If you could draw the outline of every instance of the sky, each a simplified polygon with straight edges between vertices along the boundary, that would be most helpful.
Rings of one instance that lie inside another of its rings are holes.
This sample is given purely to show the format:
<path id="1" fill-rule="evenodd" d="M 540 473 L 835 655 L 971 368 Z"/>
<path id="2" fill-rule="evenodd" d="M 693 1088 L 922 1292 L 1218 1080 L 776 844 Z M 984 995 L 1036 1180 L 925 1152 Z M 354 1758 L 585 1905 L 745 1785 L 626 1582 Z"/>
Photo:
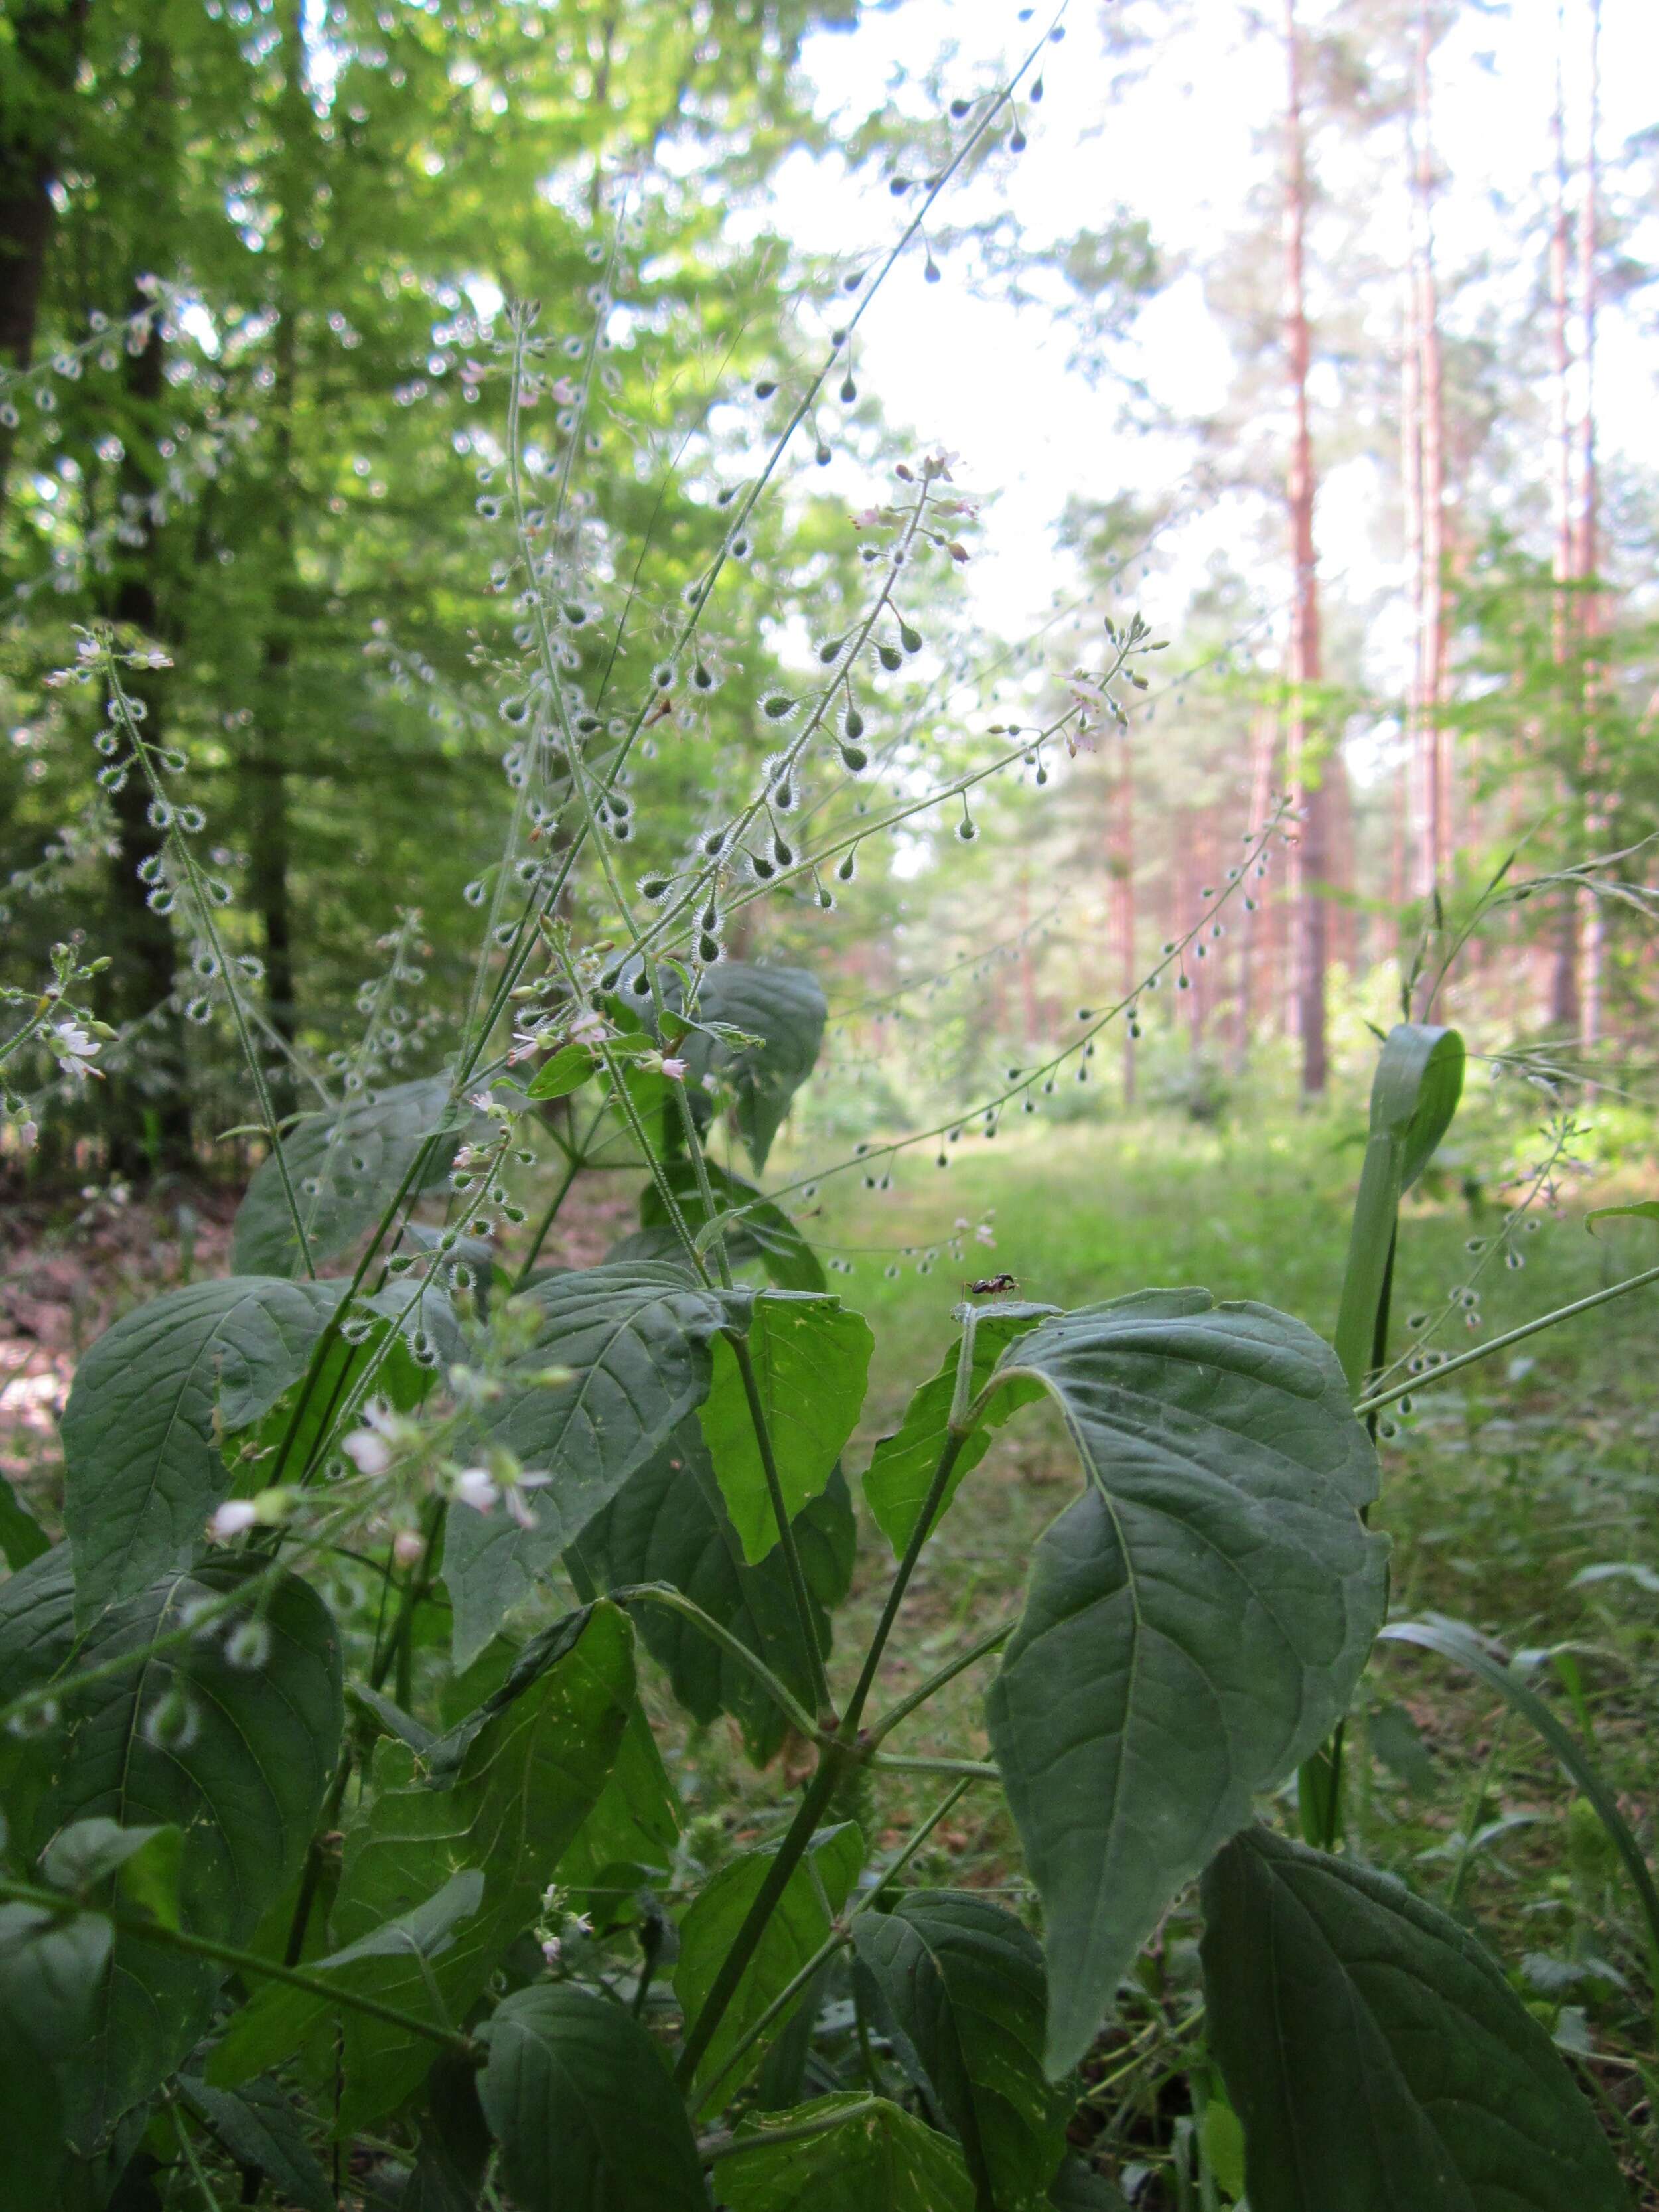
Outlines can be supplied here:
<path id="1" fill-rule="evenodd" d="M 1130 97 L 1115 101 L 1100 12 L 1085 5 L 1067 10 L 1066 42 L 1044 59 L 1045 100 L 1025 114 L 1028 150 L 963 195 L 962 216 L 986 215 L 1004 198 L 1035 243 L 1106 222 L 1121 204 L 1146 217 L 1175 276 L 1116 358 L 1178 416 L 1205 414 L 1227 393 L 1231 355 L 1195 271 L 1182 265 L 1242 222 L 1248 191 L 1272 181 L 1274 155 L 1261 132 L 1283 106 L 1283 47 L 1276 36 L 1247 36 L 1238 0 L 1188 0 L 1189 27 L 1158 47 Z M 985 554 L 975 562 L 970 588 L 982 616 L 1006 635 L 1037 624 L 1074 581 L 1052 533 L 1066 495 L 1164 491 L 1188 477 L 1194 448 L 1184 436 L 1136 436 L 1118 428 L 1116 395 L 1068 365 L 1074 338 L 1044 312 L 975 293 L 958 262 L 941 254 L 942 282 L 925 284 L 919 255 L 896 270 L 864 323 L 859 379 L 879 394 L 888 421 L 961 454 L 957 480 L 994 497 Z M 1437 246 L 1443 269 L 1490 256 L 1495 290 L 1522 293 L 1534 270 L 1522 234 L 1548 161 L 1557 47 L 1557 0 L 1512 0 L 1508 8 L 1469 9 L 1435 56 L 1436 134 L 1447 172 Z M 803 61 L 823 116 L 862 117 L 886 84 L 910 112 L 923 112 L 919 81 L 945 54 L 947 86 L 975 95 L 1031 43 L 1032 32 L 1002 0 L 905 0 L 894 9 L 867 8 L 856 30 L 813 33 Z M 857 256 L 891 242 L 903 218 L 882 182 L 800 153 L 782 168 L 766 217 L 805 249 Z M 1359 600 L 1385 596 L 1398 571 L 1387 489 L 1366 464 L 1337 472 L 1322 487 L 1319 546 L 1325 580 Z M 1604 314 L 1598 352 L 1599 410 L 1604 447 L 1649 453 L 1658 356 L 1652 301 L 1638 299 L 1633 311 Z M 1655 120 L 1653 88 L 1659 80 L 1659 6 L 1655 0 L 1602 0 L 1602 157 Z M 1172 623 L 1212 552 L 1228 542 L 1237 558 L 1238 517 L 1210 514 L 1180 532 L 1169 571 L 1146 580 L 1146 611 Z M 1583 25 L 1589 0 L 1565 0 L 1571 144 L 1582 138 Z M 1404 191 L 1398 210 L 1376 208 L 1376 243 L 1403 252 Z M 1376 629 L 1385 662 L 1397 644 L 1386 613 Z M 1659 256 L 1659 214 L 1634 243 Z M 1322 0 L 1303 0 L 1303 20 L 1316 26 Z"/>

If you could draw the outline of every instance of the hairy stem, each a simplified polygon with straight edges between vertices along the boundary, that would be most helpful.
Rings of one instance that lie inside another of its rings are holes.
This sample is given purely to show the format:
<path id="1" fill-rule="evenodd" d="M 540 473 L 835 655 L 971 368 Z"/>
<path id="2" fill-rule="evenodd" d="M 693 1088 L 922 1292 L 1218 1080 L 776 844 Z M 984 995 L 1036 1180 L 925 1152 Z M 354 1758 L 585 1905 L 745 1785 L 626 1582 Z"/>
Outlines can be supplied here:
<path id="1" fill-rule="evenodd" d="M 733 1334 L 726 1338 L 734 1353 L 758 1448 L 811 1677 L 820 1727 L 833 1730 L 836 1722 L 812 1614 L 809 1593 L 787 1504 L 747 1338 Z"/>

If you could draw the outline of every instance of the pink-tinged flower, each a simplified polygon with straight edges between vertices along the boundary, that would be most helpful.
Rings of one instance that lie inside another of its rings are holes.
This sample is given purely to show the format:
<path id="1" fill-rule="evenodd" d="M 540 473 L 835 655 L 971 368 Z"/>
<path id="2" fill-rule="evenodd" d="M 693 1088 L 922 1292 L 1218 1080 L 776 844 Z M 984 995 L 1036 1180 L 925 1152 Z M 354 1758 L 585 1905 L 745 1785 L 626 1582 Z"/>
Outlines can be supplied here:
<path id="1" fill-rule="evenodd" d="M 357 1431 L 344 1439 L 341 1448 L 362 1475 L 374 1476 L 385 1473 L 392 1462 L 391 1449 L 384 1437 L 368 1427 Z"/>
<path id="2" fill-rule="evenodd" d="M 394 1560 L 398 1565 L 405 1569 L 412 1568 L 423 1558 L 426 1549 L 425 1540 L 421 1535 L 412 1530 L 402 1530 L 395 1537 L 392 1548 Z"/>
<path id="3" fill-rule="evenodd" d="M 995 1235 L 994 1230 L 987 1224 L 980 1224 L 975 1231 L 975 1242 L 984 1246 L 994 1246 L 995 1243 Z"/>
<path id="4" fill-rule="evenodd" d="M 457 1500 L 468 1505 L 482 1514 L 489 1514 L 501 1498 L 500 1489 L 487 1470 L 482 1468 L 471 1468 L 459 1471 L 453 1480 L 453 1493 Z"/>
<path id="5" fill-rule="evenodd" d="M 250 1500 L 231 1500 L 220 1504 L 207 1526 L 210 1540 L 217 1543 L 228 1543 L 258 1525 L 259 1516 L 257 1506 Z"/>
<path id="6" fill-rule="evenodd" d="M 544 1960 L 550 1967 L 555 1967 L 559 1964 L 562 1953 L 562 1942 L 556 1936 L 544 1940 L 541 1947 Z"/>
<path id="7" fill-rule="evenodd" d="M 545 1473 L 522 1474 L 505 1486 L 502 1493 L 508 1514 L 520 1528 L 527 1530 L 537 1526 L 537 1516 L 522 1494 L 526 1490 L 548 1486 L 552 1478 Z"/>
<path id="8" fill-rule="evenodd" d="M 568 1042 L 592 1045 L 602 1042 L 607 1033 L 606 1025 L 601 1015 L 591 1007 L 580 1008 L 569 1023 L 567 1033 Z"/>
<path id="9" fill-rule="evenodd" d="M 664 1077 L 672 1081 L 684 1081 L 688 1071 L 688 1063 L 683 1059 L 665 1057 L 662 1060 L 660 1071 Z"/>
<path id="10" fill-rule="evenodd" d="M 871 527 L 878 524 L 882 519 L 881 510 L 872 507 L 861 510 L 854 515 L 852 519 L 854 526 L 860 529 Z"/>

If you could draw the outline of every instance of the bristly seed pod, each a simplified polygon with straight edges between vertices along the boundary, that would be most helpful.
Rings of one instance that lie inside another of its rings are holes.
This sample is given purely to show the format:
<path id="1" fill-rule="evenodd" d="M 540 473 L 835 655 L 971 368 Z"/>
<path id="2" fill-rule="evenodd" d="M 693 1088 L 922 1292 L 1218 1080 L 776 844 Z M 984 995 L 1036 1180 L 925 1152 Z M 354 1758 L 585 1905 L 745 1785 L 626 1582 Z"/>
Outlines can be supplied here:
<path id="1" fill-rule="evenodd" d="M 843 404 L 852 404 L 857 398 L 857 387 L 853 375 L 849 373 L 840 388 L 839 396 Z"/>
<path id="2" fill-rule="evenodd" d="M 639 881 L 636 887 L 640 895 L 647 903 L 657 904 L 665 900 L 672 888 L 672 879 L 663 876 L 648 876 Z"/>
<path id="3" fill-rule="evenodd" d="M 856 741 L 863 736 L 866 726 L 862 714 L 850 698 L 842 720 L 843 734 L 849 739 Z"/>
<path id="4" fill-rule="evenodd" d="M 815 449 L 814 459 L 817 465 L 821 467 L 828 465 L 832 457 L 831 449 L 821 438 Z"/>
<path id="5" fill-rule="evenodd" d="M 837 866 L 836 872 L 838 879 L 846 884 L 854 880 L 857 871 L 857 848 L 854 846 L 844 856 Z"/>
<path id="6" fill-rule="evenodd" d="M 776 872 L 770 860 L 764 855 L 750 854 L 750 868 L 757 878 L 763 881 L 771 881 Z"/>
<path id="7" fill-rule="evenodd" d="M 764 379 L 757 382 L 753 388 L 755 397 L 758 399 L 763 401 L 773 396 L 778 388 L 775 380 Z"/>
<path id="8" fill-rule="evenodd" d="M 971 104 L 967 99 L 957 98 L 951 100 L 949 112 L 953 118 L 963 119 L 969 112 Z"/>
<path id="9" fill-rule="evenodd" d="M 794 713 L 797 702 L 787 695 L 772 694 L 762 700 L 761 706 L 763 714 L 769 721 L 777 722 L 787 720 Z"/>
<path id="10" fill-rule="evenodd" d="M 844 767 L 849 774 L 860 774 L 868 765 L 868 755 L 863 748 L 843 740 L 839 746 L 840 757 Z"/>
<path id="11" fill-rule="evenodd" d="M 702 840 L 702 849 L 707 858 L 718 858 L 725 849 L 728 833 L 725 828 L 720 828 L 707 834 Z"/>
<path id="12" fill-rule="evenodd" d="M 705 965 L 713 965 L 720 960 L 721 949 L 719 939 L 706 932 L 699 935 L 698 945 L 698 958 Z"/>
<path id="13" fill-rule="evenodd" d="M 877 647 L 878 658 L 883 668 L 890 672 L 896 672 L 902 665 L 902 656 L 898 650 L 885 643 L 879 643 Z"/>
<path id="14" fill-rule="evenodd" d="M 776 866 L 781 870 L 793 866 L 795 856 L 793 849 L 782 836 L 775 830 L 773 839 L 773 858 Z"/>
<path id="15" fill-rule="evenodd" d="M 910 624 L 901 618 L 899 624 L 899 633 L 902 645 L 905 653 L 911 655 L 918 653 L 922 649 L 923 641 L 921 635 Z"/>
<path id="16" fill-rule="evenodd" d="M 704 663 L 698 662 L 693 671 L 691 679 L 692 689 L 701 694 L 709 695 L 717 688 L 718 679 Z"/>

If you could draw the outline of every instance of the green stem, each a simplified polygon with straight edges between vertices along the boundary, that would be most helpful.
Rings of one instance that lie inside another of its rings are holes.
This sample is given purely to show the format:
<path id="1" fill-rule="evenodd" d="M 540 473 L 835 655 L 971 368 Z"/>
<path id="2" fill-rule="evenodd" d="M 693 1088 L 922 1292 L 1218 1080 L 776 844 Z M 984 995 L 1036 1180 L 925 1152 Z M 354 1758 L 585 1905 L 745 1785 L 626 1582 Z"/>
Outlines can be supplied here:
<path id="1" fill-rule="evenodd" d="M 512 1285 L 512 1294 L 516 1294 L 523 1289 L 528 1277 L 533 1270 L 545 1241 L 581 1169 L 586 1144 L 568 1157 L 568 1166 L 548 1208 L 532 1238 L 522 1263 Z"/>
<path id="2" fill-rule="evenodd" d="M 118 1930 L 248 1973 L 283 1983 L 335 2006 L 357 2011 L 432 2042 L 472 2063 L 477 2049 L 468 2038 L 354 1991 L 337 1980 L 277 1964 L 252 1952 L 169 1927 L 162 1922 L 117 1912 L 101 1913 Z M 87 1910 L 77 1899 L 0 1877 L 0 1898 L 35 1905 L 67 1917 Z"/>
<path id="3" fill-rule="evenodd" d="M 706 2107 L 724 2082 L 769 2027 L 781 2014 L 846 1941 L 844 1932 L 837 1929 L 823 1942 L 738 2040 L 714 2075 L 711 2076 L 700 2094 L 700 2103 Z"/>
<path id="4" fill-rule="evenodd" d="M 303 1954 L 309 1919 L 324 1865 L 322 1837 L 332 1831 L 339 1815 L 355 1759 L 349 1747 L 342 1753 L 331 1788 L 319 1813 L 317 1826 L 311 1837 L 284 1950 L 284 1965 L 290 1968 L 297 1966 Z"/>
<path id="5" fill-rule="evenodd" d="M 848 1710 L 842 1733 L 856 1729 L 908 1585 L 945 1492 L 952 1470 L 971 1427 L 958 1429 L 953 1423 L 949 1431 L 932 1484 L 890 1590 Z"/>
<path id="6" fill-rule="evenodd" d="M 185 2124 L 181 2109 L 175 2100 L 169 2098 L 168 2101 L 179 2143 L 185 2161 L 208 2212 L 221 2212 L 219 2202 L 201 2165 Z"/>
<path id="7" fill-rule="evenodd" d="M 792 1727 L 802 1735 L 822 1745 L 828 1741 L 824 1732 L 763 1661 L 729 1630 L 670 1584 L 647 1583 L 621 1587 L 607 1593 L 614 1602 L 623 1607 L 637 1602 L 655 1604 L 678 1613 L 753 1675 L 783 1713 Z M 586 1600 L 594 1593 L 578 1591 Z"/>
<path id="8" fill-rule="evenodd" d="M 933 1832 L 971 1787 L 971 1777 L 958 1781 L 931 1814 L 922 1822 L 879 1879 L 858 1900 L 848 1917 L 849 1920 L 872 1908 L 882 1893 L 909 1864 Z"/>
<path id="9" fill-rule="evenodd" d="M 1362 1417 L 1404 1396 L 1435 1387 L 1449 1375 L 1564 1322 L 1659 1280 L 1659 1267 L 1655 1267 L 1538 1317 L 1465 1352 L 1448 1358 L 1427 1372 L 1359 1400 L 1353 1410 Z"/>
<path id="10" fill-rule="evenodd" d="M 879 1745 L 895 1727 L 933 1698 L 939 1689 L 985 1656 L 1000 1650 L 1013 1632 L 1017 1624 L 1010 1620 L 994 1629 L 927 1678 L 921 1685 L 870 1725 L 865 1741 L 872 1747 Z"/>
<path id="11" fill-rule="evenodd" d="M 990 1763 L 949 1758 L 878 1753 L 872 1756 L 870 1764 L 879 1769 L 895 1772 L 961 1776 L 967 1781 L 1000 1781 L 1000 1770 Z"/>
<path id="12" fill-rule="evenodd" d="M 877 2108 L 883 2100 L 872 2095 L 855 2104 L 848 2105 L 819 2118 L 735 2137 L 723 2134 L 702 2139 L 698 2145 L 699 2154 L 706 2163 L 749 2152 L 808 2139 L 831 2131 Z"/>
<path id="13" fill-rule="evenodd" d="M 834 1729 L 836 1717 L 811 1610 L 810 1596 L 784 1494 L 747 1338 L 732 1333 L 726 1338 L 734 1353 L 757 1441 L 808 1666 L 820 1727 Z"/>

